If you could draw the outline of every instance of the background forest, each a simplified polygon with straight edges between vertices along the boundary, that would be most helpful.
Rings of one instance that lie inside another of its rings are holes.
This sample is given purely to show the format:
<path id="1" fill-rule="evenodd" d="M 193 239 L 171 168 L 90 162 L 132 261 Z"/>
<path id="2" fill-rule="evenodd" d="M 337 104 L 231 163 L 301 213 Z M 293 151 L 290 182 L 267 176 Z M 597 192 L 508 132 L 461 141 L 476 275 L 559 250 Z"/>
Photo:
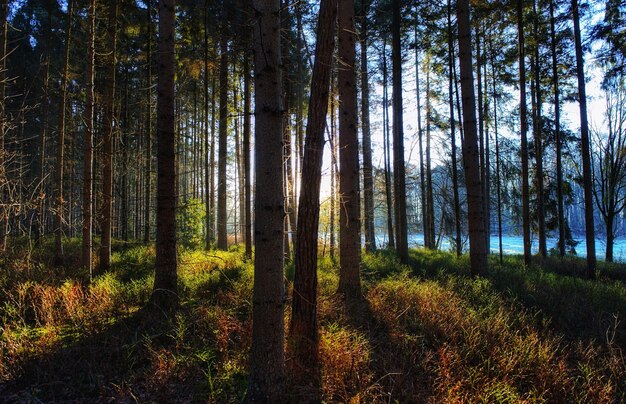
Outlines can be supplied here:
<path id="1" fill-rule="evenodd" d="M 626 397 L 626 330 L 620 320 L 626 309 L 625 270 L 626 234 L 626 5 L 615 0 L 546 0 L 427 2 L 391 0 L 253 1 L 179 0 L 0 0 L 0 395 L 11 400 L 157 400 L 235 402 L 328 401 L 555 401 L 618 402 Z"/>

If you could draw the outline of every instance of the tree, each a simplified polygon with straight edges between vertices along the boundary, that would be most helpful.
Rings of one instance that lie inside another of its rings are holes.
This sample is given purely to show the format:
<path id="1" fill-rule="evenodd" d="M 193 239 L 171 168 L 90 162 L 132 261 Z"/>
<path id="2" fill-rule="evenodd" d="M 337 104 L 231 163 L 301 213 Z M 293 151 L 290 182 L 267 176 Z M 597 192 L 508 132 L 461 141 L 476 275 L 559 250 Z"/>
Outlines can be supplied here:
<path id="1" fill-rule="evenodd" d="M 393 106 L 393 138 L 394 188 L 395 204 L 396 246 L 400 260 L 404 263 L 408 263 L 408 241 L 406 207 L 406 190 L 404 148 L 403 114 L 402 99 L 402 66 L 400 32 L 400 0 L 393 0 L 392 5 L 392 58 Z"/>
<path id="2" fill-rule="evenodd" d="M 328 108 L 332 58 L 334 46 L 337 11 L 337 0 L 321 0 L 320 9 L 309 105 L 308 122 L 306 130 L 302 171 L 302 182 L 308 185 L 301 190 L 298 207 L 298 223 L 295 247 L 295 269 L 292 302 L 292 313 L 290 327 L 290 344 L 294 351 L 297 369 L 310 378 L 315 387 L 321 383 L 319 372 L 319 337 L 317 323 L 317 270 L 318 248 L 319 203 L 323 156 L 324 136 Z"/>
<path id="3" fill-rule="evenodd" d="M 254 32 L 255 88 L 255 158 L 256 188 L 254 230 L 255 236 L 255 257 L 253 305 L 252 357 L 247 402 L 282 402 L 284 395 L 285 372 L 284 343 L 284 317 L 283 242 L 284 205 L 282 163 L 282 91 L 280 41 L 280 0 L 253 0 L 255 14 Z"/>
<path id="4" fill-rule="evenodd" d="M 84 158 L 83 209 L 82 242 L 82 259 L 83 265 L 87 270 L 91 279 L 92 275 L 92 214 L 93 206 L 92 202 L 93 190 L 93 135 L 94 113 L 94 90 L 95 68 L 95 30 L 96 0 L 91 0 L 89 5 L 88 16 L 88 42 L 86 76 L 86 105 L 84 123 L 85 121 Z"/>
<path id="5" fill-rule="evenodd" d="M 457 12 L 460 70 L 463 111 L 463 125 L 464 135 L 462 152 L 467 194 L 471 273 L 475 276 L 486 273 L 488 269 L 484 232 L 484 210 L 483 191 L 479 169 L 479 153 L 477 141 L 476 111 L 473 78 L 472 59 L 471 32 L 469 10 L 469 0 L 458 0 L 457 5 Z"/>
<path id="6" fill-rule="evenodd" d="M 604 222 L 606 230 L 606 254 L 605 259 L 608 263 L 613 261 L 613 253 L 614 241 L 616 236 L 615 221 L 618 216 L 626 207 L 626 80 L 622 77 L 614 75 L 606 81 L 605 90 L 606 105 L 605 116 L 605 131 L 601 130 L 591 131 L 595 133 L 596 146 L 593 153 L 594 171 L 594 196 L 596 205 Z"/>
<path id="7" fill-rule="evenodd" d="M 111 252 L 111 239 L 113 200 L 113 121 L 115 96 L 116 60 L 117 24 L 118 4 L 117 0 L 109 1 L 109 14 L 107 26 L 107 40 L 109 47 L 106 54 L 106 73 L 104 95 L 103 140 L 102 179 L 103 177 L 103 193 L 101 209 L 102 229 L 100 255 L 100 271 L 105 271 L 110 268 Z"/>
<path id="8" fill-rule="evenodd" d="M 365 234 L 365 244 L 366 250 L 370 252 L 376 249 L 374 218 L 374 191 L 372 161 L 372 151 L 370 127 L 369 88 L 368 55 L 367 53 L 368 41 L 368 20 L 369 0 L 361 0 L 361 27 L 359 41 L 360 39 L 361 85 L 362 146 L 363 166 L 363 193 L 364 213 L 363 218 Z"/>
<path id="9" fill-rule="evenodd" d="M 218 164 L 217 231 L 217 248 L 221 250 L 227 250 L 228 246 L 227 221 L 227 154 L 228 116 L 228 108 L 227 104 L 228 100 L 228 40 L 226 30 L 226 16 L 222 15 L 222 31 L 220 37 L 220 53 L 219 82 L 220 86 L 219 93 L 219 141 Z M 226 14 L 225 5 L 224 7 L 224 14 Z"/>
<path id="10" fill-rule="evenodd" d="M 360 230 L 360 192 L 358 142 L 357 99 L 355 53 L 355 39 L 354 6 L 352 2 L 341 1 L 338 6 L 338 55 L 339 59 L 338 70 L 339 112 L 339 171 L 340 211 L 339 219 L 340 245 L 340 261 L 339 292 L 349 298 L 359 296 L 361 292 L 360 283 L 360 251 L 361 247 Z"/>
<path id="11" fill-rule="evenodd" d="M 587 277 L 590 279 L 595 279 L 596 260 L 595 243 L 595 234 L 593 208 L 591 160 L 588 122 L 584 67 L 584 63 L 579 18 L 578 0 L 572 0 L 572 5 L 574 32 L 574 37 L 576 60 L 576 66 L 578 89 L 578 96 L 580 116 L 581 146 L 583 177 L 584 203 L 587 256 Z"/>
<path id="12" fill-rule="evenodd" d="M 144 212 L 144 228 L 143 241 L 147 244 L 150 240 L 150 222 L 151 200 L 151 175 L 152 153 L 152 61 L 152 0 L 147 0 L 146 4 L 147 28 L 146 73 L 146 116 L 145 139 L 145 167 Z"/>
<path id="13" fill-rule="evenodd" d="M 157 50 L 158 58 L 157 111 L 157 212 L 155 277 L 151 301 L 155 306 L 167 310 L 174 309 L 178 305 L 177 282 L 176 214 L 177 203 L 176 192 L 176 161 L 175 146 L 176 142 L 175 123 L 175 0 L 160 0 L 158 9 L 159 11 L 158 40 Z"/>
<path id="14" fill-rule="evenodd" d="M 523 0 L 517 0 L 517 13 L 518 47 L 519 80 L 520 96 L 520 120 L 521 152 L 522 170 L 522 203 L 524 260 L 525 266 L 530 266 L 531 262 L 531 245 L 530 222 L 530 210 L 529 177 L 528 149 L 527 138 L 527 114 L 526 91 L 525 45 L 523 9 Z"/>
<path id="15" fill-rule="evenodd" d="M 6 112 L 6 86 L 5 82 L 6 76 L 5 72 L 6 68 L 7 49 L 8 5 L 8 0 L 4 0 L 0 2 L 0 251 L 5 251 L 7 245 L 8 219 L 9 213 L 8 202 L 8 191 L 7 193 L 8 180 L 6 162 L 5 135 L 7 131 Z"/>

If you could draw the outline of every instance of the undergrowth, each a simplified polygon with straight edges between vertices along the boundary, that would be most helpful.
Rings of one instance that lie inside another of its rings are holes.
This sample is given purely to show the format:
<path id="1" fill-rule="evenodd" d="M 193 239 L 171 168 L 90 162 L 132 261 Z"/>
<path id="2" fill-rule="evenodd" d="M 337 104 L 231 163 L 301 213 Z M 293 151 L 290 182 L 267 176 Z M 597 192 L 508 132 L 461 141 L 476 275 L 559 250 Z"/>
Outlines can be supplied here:
<path id="1" fill-rule="evenodd" d="M 626 289 L 620 265 L 612 264 L 596 283 L 578 277 L 579 261 L 550 258 L 526 269 L 519 257 L 507 257 L 501 266 L 495 257 L 490 257 L 490 274 L 483 278 L 470 278 L 468 258 L 441 252 L 413 250 L 408 265 L 401 265 L 393 252 L 385 251 L 362 255 L 363 300 L 347 303 L 335 294 L 338 283 L 338 263 L 328 257 L 320 258 L 318 276 L 322 397 L 325 402 L 618 402 L 626 400 L 625 329 L 622 318 L 626 313 Z M 2 260 L 4 270 L 0 274 L 0 395 L 10 401 L 72 401 L 241 402 L 245 394 L 251 339 L 251 311 L 253 266 L 239 246 L 225 252 L 180 249 L 179 254 L 179 279 L 180 309 L 164 322 L 155 322 L 144 308 L 151 294 L 155 247 L 116 243 L 110 272 L 98 275 L 91 283 L 78 264 L 80 245 L 76 240 L 67 241 L 65 266 L 52 266 L 51 244 L 47 239 L 39 249 L 19 242 Z M 286 266 L 287 291 L 291 289 L 294 265 Z M 289 385 L 290 397 L 297 401 L 298 386 Z M 288 325 L 289 307 L 284 311 Z"/>

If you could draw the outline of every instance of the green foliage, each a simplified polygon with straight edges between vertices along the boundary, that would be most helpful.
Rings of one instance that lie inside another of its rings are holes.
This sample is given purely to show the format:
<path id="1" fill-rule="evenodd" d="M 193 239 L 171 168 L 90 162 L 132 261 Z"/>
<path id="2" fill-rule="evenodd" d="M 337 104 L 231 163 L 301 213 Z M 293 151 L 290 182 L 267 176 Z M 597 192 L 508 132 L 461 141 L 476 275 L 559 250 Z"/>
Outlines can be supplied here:
<path id="1" fill-rule="evenodd" d="M 204 244 L 203 232 L 203 228 L 205 220 L 205 213 L 204 203 L 198 199 L 188 199 L 186 203 L 177 209 L 177 237 L 183 247 L 192 249 L 195 248 L 199 248 Z"/>

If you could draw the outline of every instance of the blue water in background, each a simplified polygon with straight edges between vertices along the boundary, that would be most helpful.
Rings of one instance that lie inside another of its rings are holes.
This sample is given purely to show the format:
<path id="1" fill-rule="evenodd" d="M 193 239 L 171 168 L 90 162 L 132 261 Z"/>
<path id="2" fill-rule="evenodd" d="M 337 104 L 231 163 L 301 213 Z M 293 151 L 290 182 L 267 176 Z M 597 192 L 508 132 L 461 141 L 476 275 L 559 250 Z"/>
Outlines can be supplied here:
<path id="1" fill-rule="evenodd" d="M 523 254 L 523 236 L 511 235 L 502 236 L 503 254 Z M 626 238 L 617 238 L 614 243 L 614 247 L 613 251 L 614 261 L 626 262 Z M 586 257 L 586 242 L 584 238 L 574 236 L 573 240 L 579 243 L 575 246 L 576 255 L 580 257 Z M 409 237 L 409 247 L 421 247 L 425 244 L 423 234 L 411 234 Z M 596 239 L 596 257 L 600 260 L 604 260 L 606 249 L 605 240 L 600 239 Z M 491 253 L 495 254 L 499 254 L 499 240 L 497 235 L 491 235 L 490 242 Z M 439 248 L 444 251 L 453 251 L 453 246 L 450 239 L 442 236 Z M 555 238 L 547 238 L 547 244 L 548 250 L 555 248 L 556 250 L 558 240 Z M 387 238 L 381 235 L 376 238 L 379 246 L 385 246 L 387 243 Z M 535 237 L 532 241 L 531 249 L 534 254 L 538 252 L 538 241 Z M 469 243 L 467 239 L 464 239 L 464 252 L 469 248 Z"/>

